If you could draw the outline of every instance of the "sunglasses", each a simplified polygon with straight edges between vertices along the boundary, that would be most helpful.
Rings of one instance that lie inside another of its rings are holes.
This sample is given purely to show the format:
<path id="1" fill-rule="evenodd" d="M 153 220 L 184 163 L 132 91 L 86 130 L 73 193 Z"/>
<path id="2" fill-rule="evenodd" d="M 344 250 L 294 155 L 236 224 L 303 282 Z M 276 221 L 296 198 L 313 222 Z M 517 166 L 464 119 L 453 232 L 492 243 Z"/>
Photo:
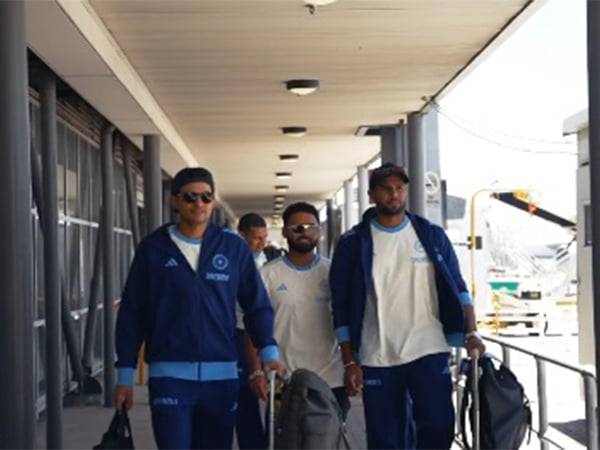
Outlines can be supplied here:
<path id="1" fill-rule="evenodd" d="M 299 224 L 295 225 L 287 226 L 286 229 L 296 234 L 300 234 L 304 232 L 313 232 L 319 229 L 319 225 L 317 224 Z"/>
<path id="2" fill-rule="evenodd" d="M 196 202 L 199 198 L 204 204 L 208 204 L 212 202 L 214 198 L 214 194 L 209 191 L 199 192 L 193 192 L 189 191 L 191 192 L 186 192 L 180 193 L 176 196 L 182 199 L 187 203 L 191 204 Z"/>

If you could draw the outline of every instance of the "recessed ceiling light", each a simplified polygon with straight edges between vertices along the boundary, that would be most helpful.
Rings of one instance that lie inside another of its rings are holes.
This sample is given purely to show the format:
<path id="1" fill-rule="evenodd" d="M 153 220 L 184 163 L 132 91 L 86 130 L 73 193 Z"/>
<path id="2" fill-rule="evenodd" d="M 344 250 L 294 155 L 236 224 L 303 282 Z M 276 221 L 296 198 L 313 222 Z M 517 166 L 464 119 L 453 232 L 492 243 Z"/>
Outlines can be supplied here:
<path id="1" fill-rule="evenodd" d="M 295 94 L 299 96 L 303 96 L 308 95 L 316 91 L 319 87 L 319 80 L 315 79 L 297 79 L 293 80 L 289 80 L 285 82 L 288 91 Z"/>
<path id="2" fill-rule="evenodd" d="M 275 174 L 278 179 L 287 179 L 291 178 L 292 174 L 292 172 L 276 172 Z"/>
<path id="3" fill-rule="evenodd" d="M 299 155 L 297 154 L 280 154 L 279 157 L 280 160 L 286 162 L 295 162 L 299 159 Z"/>
<path id="4" fill-rule="evenodd" d="M 276 202 L 283 202 L 285 200 L 285 196 L 281 195 L 277 195 L 273 197 Z"/>
<path id="5" fill-rule="evenodd" d="M 276 185 L 275 188 L 276 192 L 280 192 L 281 193 L 286 192 L 289 190 L 289 186 L 287 185 Z"/>
<path id="6" fill-rule="evenodd" d="M 338 0 L 304 0 L 305 3 L 309 5 L 316 6 L 321 6 L 333 3 Z"/>
<path id="7" fill-rule="evenodd" d="M 307 129 L 306 127 L 296 126 L 291 126 L 287 127 L 282 127 L 281 130 L 284 135 L 292 137 L 302 137 L 307 133 Z"/>

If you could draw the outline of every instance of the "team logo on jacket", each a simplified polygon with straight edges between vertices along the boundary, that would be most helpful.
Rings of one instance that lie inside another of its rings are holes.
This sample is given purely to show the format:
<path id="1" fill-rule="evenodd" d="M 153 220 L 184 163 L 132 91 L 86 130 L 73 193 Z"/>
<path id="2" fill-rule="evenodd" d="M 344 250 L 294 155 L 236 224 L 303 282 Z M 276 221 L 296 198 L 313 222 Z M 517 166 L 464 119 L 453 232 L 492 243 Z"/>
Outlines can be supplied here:
<path id="1" fill-rule="evenodd" d="M 213 267 L 218 270 L 225 270 L 228 266 L 229 262 L 227 258 L 227 257 L 222 254 L 217 254 L 212 258 Z"/>

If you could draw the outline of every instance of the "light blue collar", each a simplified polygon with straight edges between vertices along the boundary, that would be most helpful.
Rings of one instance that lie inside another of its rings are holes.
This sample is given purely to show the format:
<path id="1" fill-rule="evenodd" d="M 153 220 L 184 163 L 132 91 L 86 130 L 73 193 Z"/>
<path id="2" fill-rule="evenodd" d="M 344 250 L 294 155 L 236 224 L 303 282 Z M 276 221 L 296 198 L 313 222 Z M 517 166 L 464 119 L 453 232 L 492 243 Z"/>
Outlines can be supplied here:
<path id="1" fill-rule="evenodd" d="M 287 255 L 282 256 L 282 258 L 285 264 L 289 267 L 295 270 L 302 271 L 307 271 L 311 269 L 317 265 L 320 261 L 321 257 L 317 254 L 315 254 L 313 259 L 312 260 L 312 261 L 305 265 L 301 265 L 301 266 L 295 264 L 290 261 Z"/>
<path id="2" fill-rule="evenodd" d="M 377 229 L 384 232 L 389 233 L 395 233 L 400 231 L 407 227 L 410 222 L 410 221 L 409 217 L 405 214 L 405 216 L 402 222 L 398 225 L 394 227 L 387 227 L 382 225 L 378 222 L 376 218 L 371 219 L 371 224 Z"/>
<path id="3" fill-rule="evenodd" d="M 202 238 L 196 238 L 196 239 L 188 237 L 181 233 L 178 229 L 176 225 L 171 225 L 169 228 L 169 232 L 173 234 L 176 238 L 187 243 L 195 245 L 200 245 L 202 242 Z"/>

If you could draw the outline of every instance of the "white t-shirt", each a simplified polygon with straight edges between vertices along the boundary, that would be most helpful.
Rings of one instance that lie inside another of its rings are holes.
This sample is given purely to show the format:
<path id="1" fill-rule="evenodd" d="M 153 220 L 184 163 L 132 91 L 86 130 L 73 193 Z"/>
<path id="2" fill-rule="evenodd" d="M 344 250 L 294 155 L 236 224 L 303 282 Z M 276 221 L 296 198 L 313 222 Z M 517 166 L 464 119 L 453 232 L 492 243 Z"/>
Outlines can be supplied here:
<path id="1" fill-rule="evenodd" d="M 405 364 L 430 354 L 449 351 L 439 316 L 439 309 L 435 277 L 435 270 L 415 232 L 407 216 L 402 224 L 394 228 L 385 228 L 374 220 L 370 223 L 373 242 L 373 290 L 368 293 L 363 324 L 360 354 L 361 362 L 365 366 L 386 367 Z"/>
<path id="2" fill-rule="evenodd" d="M 188 262 L 191 268 L 196 272 L 198 267 L 201 248 L 202 238 L 194 239 L 187 237 L 180 232 L 175 225 L 171 225 L 168 229 L 170 237 L 175 243 Z"/>
<path id="3" fill-rule="evenodd" d="M 275 337 L 278 343 L 282 361 L 290 372 L 301 367 L 319 374 L 332 388 L 343 386 L 343 367 L 340 350 L 334 334 L 331 307 L 331 298 L 328 279 L 330 267 L 330 260 L 316 256 L 312 263 L 302 267 L 294 266 L 285 255 L 267 264 L 260 270 L 275 312 Z"/>
<path id="4" fill-rule="evenodd" d="M 243 311 L 238 303 L 236 303 L 236 328 L 244 331 L 245 327 L 243 320 Z M 260 269 L 267 261 L 266 255 L 261 251 L 258 255 L 254 255 L 254 259 L 257 269 Z"/>

